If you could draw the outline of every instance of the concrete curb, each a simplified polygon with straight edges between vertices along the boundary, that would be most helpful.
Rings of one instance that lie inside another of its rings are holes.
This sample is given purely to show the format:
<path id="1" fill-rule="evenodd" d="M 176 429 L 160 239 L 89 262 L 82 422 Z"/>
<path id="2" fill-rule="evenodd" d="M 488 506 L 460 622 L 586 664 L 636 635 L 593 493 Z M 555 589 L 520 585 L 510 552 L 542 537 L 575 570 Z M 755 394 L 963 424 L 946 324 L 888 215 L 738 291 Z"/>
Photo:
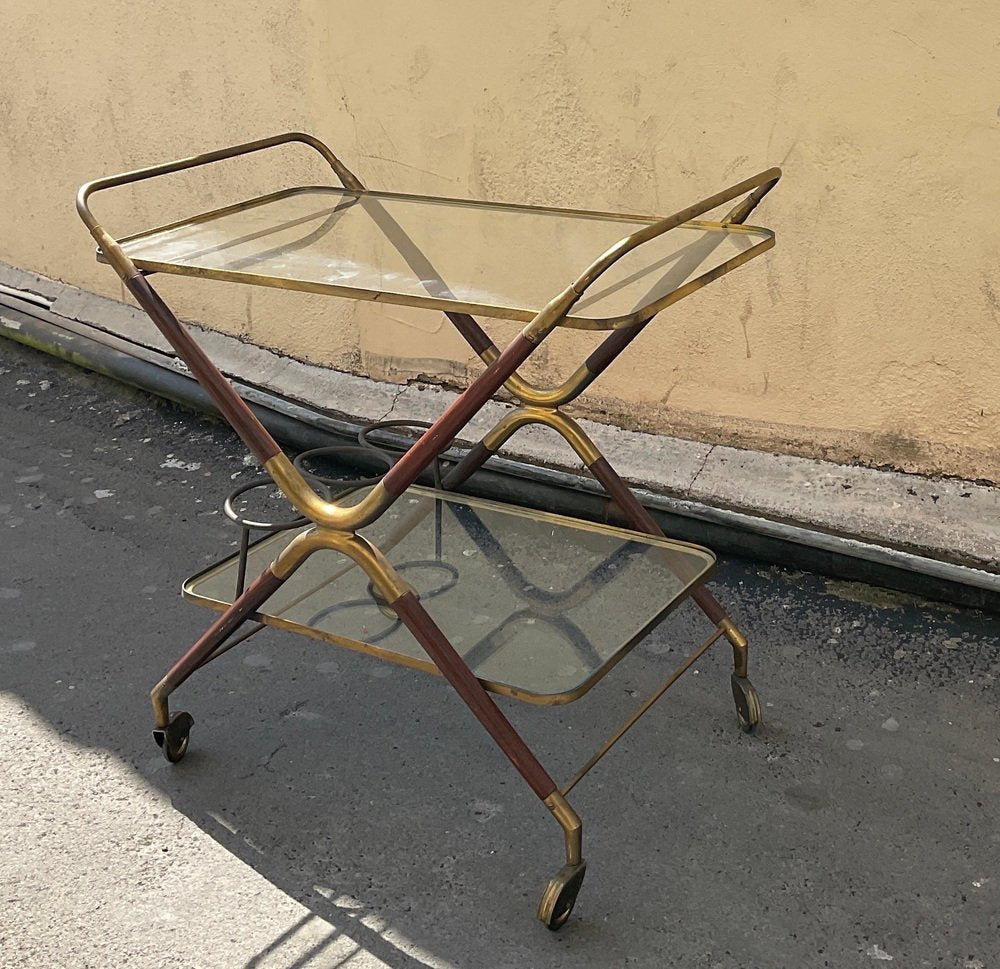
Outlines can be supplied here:
<path id="1" fill-rule="evenodd" d="M 997 490 L 962 481 L 936 480 L 746 452 L 630 433 L 585 422 L 614 465 L 640 486 L 639 495 L 669 535 L 708 546 L 722 555 L 749 557 L 843 579 L 868 582 L 930 598 L 1000 612 L 1000 575 L 995 570 L 996 546 L 983 520 L 984 541 L 976 542 L 975 520 L 956 542 L 943 542 L 948 524 L 932 529 L 908 511 L 904 529 L 890 513 L 876 534 L 871 524 L 901 490 L 921 505 L 938 506 L 942 494 L 975 510 L 998 500 Z M 197 410 L 214 411 L 210 401 L 182 364 L 154 338 L 139 342 L 56 312 L 68 308 L 67 298 L 0 285 L 0 334 Z M 310 380 L 309 367 L 217 334 L 204 333 L 205 342 L 222 344 L 209 349 L 275 436 L 298 450 L 354 439 L 361 424 L 390 415 L 424 420 L 439 413 L 449 393 L 434 387 L 399 387 L 321 370 L 328 384 L 334 376 L 363 412 L 359 416 L 321 410 L 304 402 L 302 387 L 294 398 L 239 380 L 247 361 L 233 360 L 233 353 L 266 356 L 273 366 Z M 599 520 L 617 520 L 595 481 L 560 467 L 543 467 L 529 461 L 561 462 L 548 436 L 539 441 L 526 434 L 517 460 L 497 458 L 469 484 L 469 492 Z M 848 533 L 811 525 L 812 511 L 823 506 L 825 496 L 854 490 L 858 481 L 871 499 Z M 724 465 L 731 464 L 731 476 L 754 482 L 748 497 L 771 486 L 777 494 L 766 514 L 717 492 L 711 502 L 694 485 L 698 479 L 719 485 Z M 670 481 L 653 481 L 636 469 L 635 453 L 684 479 L 694 461 L 698 466 L 682 497 Z M 787 485 L 792 477 L 808 487 L 806 504 Z M 769 458 L 772 475 L 754 478 L 746 469 L 766 464 Z M 130 308 L 90 295 L 91 304 L 111 303 L 117 316 Z M 259 367 L 254 371 L 274 382 L 274 375 Z M 497 415 L 488 412 L 479 423 L 485 425 Z M 805 465 L 810 465 L 811 480 L 803 480 Z M 923 541 L 915 544 L 910 533 L 919 533 Z M 63 286 L 36 276 L 43 285 Z"/>

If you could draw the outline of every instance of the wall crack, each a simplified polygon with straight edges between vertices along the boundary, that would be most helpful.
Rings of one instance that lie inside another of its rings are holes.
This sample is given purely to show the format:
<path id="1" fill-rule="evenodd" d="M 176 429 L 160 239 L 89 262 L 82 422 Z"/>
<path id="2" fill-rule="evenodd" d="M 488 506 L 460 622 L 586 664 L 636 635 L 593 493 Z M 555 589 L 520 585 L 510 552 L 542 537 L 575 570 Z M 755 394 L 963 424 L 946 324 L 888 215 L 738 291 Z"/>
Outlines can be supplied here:
<path id="1" fill-rule="evenodd" d="M 402 384 L 394 394 L 388 410 L 377 420 L 380 422 L 387 420 L 394 410 L 398 401 L 402 395 L 407 389 L 409 385 L 407 384 Z"/>
<path id="2" fill-rule="evenodd" d="M 716 448 L 716 445 L 712 445 L 706 453 L 701 463 L 687 487 L 686 494 L 690 496 L 695 483 L 703 471 L 710 457 Z"/>

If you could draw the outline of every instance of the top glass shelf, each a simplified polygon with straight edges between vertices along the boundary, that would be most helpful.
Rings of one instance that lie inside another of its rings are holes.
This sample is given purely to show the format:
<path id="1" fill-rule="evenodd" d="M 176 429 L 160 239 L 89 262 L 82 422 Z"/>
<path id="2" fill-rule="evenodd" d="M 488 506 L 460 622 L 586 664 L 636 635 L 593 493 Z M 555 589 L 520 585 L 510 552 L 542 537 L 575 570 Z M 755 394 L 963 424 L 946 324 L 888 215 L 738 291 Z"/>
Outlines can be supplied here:
<path id="1" fill-rule="evenodd" d="M 369 192 L 359 193 L 332 187 L 303 187 L 267 195 L 120 240 L 123 248 L 139 269 L 196 276 L 486 316 L 528 321 L 611 245 L 658 218 Z M 622 257 L 585 293 L 563 325 L 585 329 L 613 329 L 638 323 L 678 298 L 677 291 L 687 284 L 727 272 L 773 246 L 773 232 L 755 227 L 692 220 L 648 242 Z"/>

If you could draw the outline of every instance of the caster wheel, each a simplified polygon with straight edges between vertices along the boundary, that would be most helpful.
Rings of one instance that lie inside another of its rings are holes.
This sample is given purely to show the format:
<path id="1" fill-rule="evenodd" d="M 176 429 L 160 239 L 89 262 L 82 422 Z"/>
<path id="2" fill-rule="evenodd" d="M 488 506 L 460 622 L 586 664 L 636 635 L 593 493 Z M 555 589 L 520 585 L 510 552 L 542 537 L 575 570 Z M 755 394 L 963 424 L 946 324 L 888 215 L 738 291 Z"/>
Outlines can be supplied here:
<path id="1" fill-rule="evenodd" d="M 746 678 L 739 677 L 734 673 L 731 677 L 732 690 L 738 718 L 743 731 L 749 733 L 753 732 L 761 722 L 762 718 L 761 704 L 757 693 L 750 681 Z"/>
<path id="2" fill-rule="evenodd" d="M 154 728 L 153 733 L 153 738 L 161 749 L 166 759 L 172 763 L 177 763 L 183 758 L 188 748 L 190 731 L 194 721 L 192 716 L 185 712 L 178 712 L 171 718 L 166 728 Z"/>
<path id="3" fill-rule="evenodd" d="M 586 872 L 586 862 L 575 865 L 566 865 L 549 881 L 538 906 L 537 917 L 550 931 L 557 931 L 564 925 L 572 911 Z"/>

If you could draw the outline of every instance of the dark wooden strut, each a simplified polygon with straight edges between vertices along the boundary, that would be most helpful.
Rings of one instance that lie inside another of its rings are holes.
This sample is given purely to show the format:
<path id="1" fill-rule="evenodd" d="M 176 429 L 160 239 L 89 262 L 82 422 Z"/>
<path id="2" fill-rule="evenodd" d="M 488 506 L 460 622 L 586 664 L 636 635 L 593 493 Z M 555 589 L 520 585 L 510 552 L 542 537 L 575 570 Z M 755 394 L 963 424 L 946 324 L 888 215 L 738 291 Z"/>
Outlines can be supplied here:
<path id="1" fill-rule="evenodd" d="M 274 575 L 269 565 L 245 590 L 212 624 L 203 634 L 171 668 L 161 682 L 168 694 L 179 686 L 201 665 L 203 660 L 224 641 L 286 581 Z"/>
<path id="2" fill-rule="evenodd" d="M 480 354 L 494 347 L 494 343 L 475 318 L 468 314 L 446 311 L 445 314 L 470 346 L 476 353 Z"/>
<path id="3" fill-rule="evenodd" d="M 540 799 L 544 800 L 557 790 L 555 783 L 467 665 L 416 598 L 411 590 L 398 597 L 391 606 L 463 700 Z"/>
<path id="4" fill-rule="evenodd" d="M 640 502 L 602 455 L 588 468 L 591 472 L 626 516 L 634 529 L 654 536 L 665 537 L 664 533 L 648 511 Z M 703 584 L 692 591 L 691 596 L 713 624 L 717 625 L 727 617 L 727 613 L 709 589 Z"/>
<path id="5" fill-rule="evenodd" d="M 526 359 L 538 345 L 519 333 L 504 351 L 442 414 L 382 479 L 383 486 L 389 495 L 396 498 L 411 485 L 432 460 L 449 447 L 456 435 Z"/>
<path id="6" fill-rule="evenodd" d="M 493 454 L 481 440 L 469 449 L 455 466 L 450 469 L 443 479 L 442 484 L 445 489 L 457 489 L 469 479 Z"/>
<path id="7" fill-rule="evenodd" d="M 626 328 L 612 331 L 591 353 L 584 361 L 584 365 L 593 377 L 599 376 L 638 335 L 650 321 L 644 321 Z M 479 355 L 496 346 L 475 318 L 468 314 L 451 312 L 444 313 L 473 350 Z"/>
<path id="8" fill-rule="evenodd" d="M 144 276 L 140 274 L 125 280 L 126 286 L 210 396 L 222 415 L 233 428 L 262 465 L 281 452 L 279 446 L 246 404 L 158 295 Z"/>
<path id="9" fill-rule="evenodd" d="M 639 334 L 648 323 L 642 322 L 630 327 L 613 331 L 596 347 L 584 361 L 584 366 L 595 377 L 600 375 L 622 352 Z"/>

